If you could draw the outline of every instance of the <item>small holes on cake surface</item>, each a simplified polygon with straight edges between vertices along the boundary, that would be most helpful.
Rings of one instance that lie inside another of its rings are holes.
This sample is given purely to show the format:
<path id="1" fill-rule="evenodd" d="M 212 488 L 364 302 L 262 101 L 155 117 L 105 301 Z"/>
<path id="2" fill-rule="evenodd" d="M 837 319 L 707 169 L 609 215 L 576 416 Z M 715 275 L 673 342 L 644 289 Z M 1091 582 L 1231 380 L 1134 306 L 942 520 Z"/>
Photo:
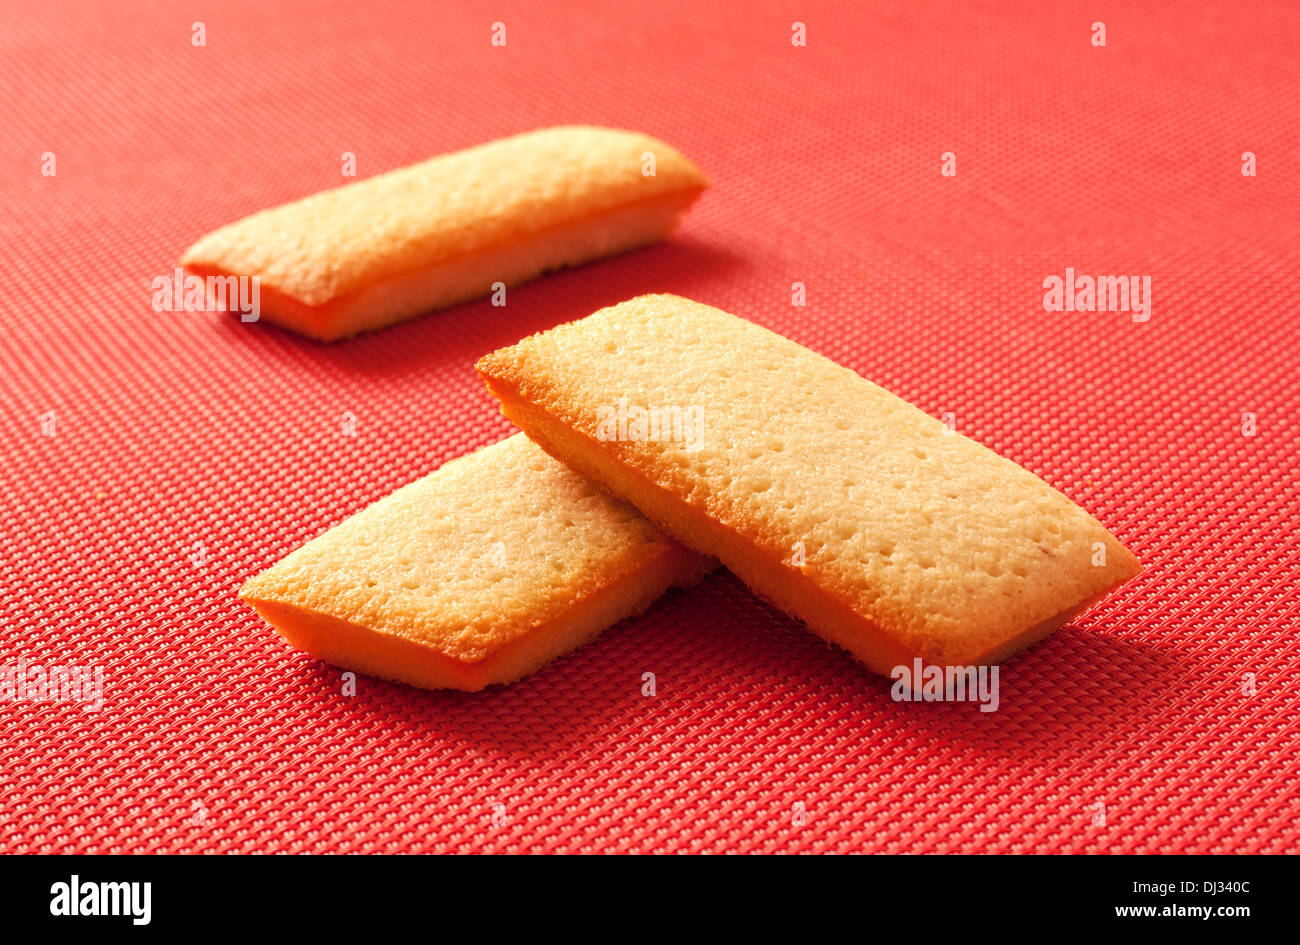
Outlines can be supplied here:
<path id="1" fill-rule="evenodd" d="M 864 575 L 846 580 L 847 586 L 852 590 L 858 593 L 866 592 L 870 583 Z"/>

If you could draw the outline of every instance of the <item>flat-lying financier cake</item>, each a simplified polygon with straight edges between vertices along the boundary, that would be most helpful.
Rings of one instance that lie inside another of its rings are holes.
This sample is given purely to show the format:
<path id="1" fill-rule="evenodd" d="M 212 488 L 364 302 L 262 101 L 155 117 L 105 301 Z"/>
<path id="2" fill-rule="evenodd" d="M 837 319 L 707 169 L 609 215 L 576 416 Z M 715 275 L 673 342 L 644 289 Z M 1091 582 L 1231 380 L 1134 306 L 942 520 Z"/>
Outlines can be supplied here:
<path id="1" fill-rule="evenodd" d="M 506 414 L 555 457 L 629 501 L 682 543 L 719 559 L 754 589 L 881 674 L 919 658 L 931 664 L 974 665 L 997 662 L 1045 636 L 1083 608 L 1140 571 L 1139 562 L 1095 519 L 1028 471 L 944 426 L 898 397 L 793 341 L 723 311 L 668 294 L 639 297 L 487 355 L 476 366 Z"/>
<path id="2" fill-rule="evenodd" d="M 181 265 L 198 277 L 257 277 L 262 318 L 320 340 L 334 340 L 401 321 L 429 310 L 488 295 L 496 284 L 514 285 L 553 269 L 577 264 L 662 240 L 709 183 L 701 171 L 674 148 L 647 135 L 605 128 L 573 126 L 538 130 L 436 158 L 257 213 L 202 237 L 182 256 Z"/>
<path id="3" fill-rule="evenodd" d="M 342 667 L 424 687 L 471 690 L 516 680 L 599 635 L 607 627 L 646 608 L 669 587 L 694 583 L 717 564 L 665 537 L 630 506 L 612 499 L 519 434 L 446 465 L 379 501 L 294 552 L 245 584 L 239 595 L 295 647 Z"/>

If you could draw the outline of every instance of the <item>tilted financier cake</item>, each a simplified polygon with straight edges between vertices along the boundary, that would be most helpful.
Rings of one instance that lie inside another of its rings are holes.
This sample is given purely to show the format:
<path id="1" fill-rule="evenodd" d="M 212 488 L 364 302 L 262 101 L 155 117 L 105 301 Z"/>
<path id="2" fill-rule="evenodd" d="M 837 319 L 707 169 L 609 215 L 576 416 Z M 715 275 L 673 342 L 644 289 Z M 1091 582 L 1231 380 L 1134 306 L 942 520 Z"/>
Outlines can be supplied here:
<path id="1" fill-rule="evenodd" d="M 611 498 L 519 434 L 446 465 L 379 501 L 295 551 L 245 584 L 239 595 L 294 646 L 342 667 L 428 688 L 474 689 L 515 680 L 594 638 L 613 623 L 642 611 L 671 586 L 694 583 L 717 564 L 665 537 L 630 506 Z"/>
<path id="2" fill-rule="evenodd" d="M 672 146 L 644 134 L 599 127 L 565 126 L 525 133 L 368 178 L 255 214 L 203 236 L 182 255 L 182 266 L 198 277 L 256 277 L 259 286 L 261 318 L 327 342 L 388 325 L 434 309 L 489 295 L 497 283 L 511 286 L 551 271 L 662 240 L 709 183 L 701 171 Z"/>
<path id="3" fill-rule="evenodd" d="M 853 372 L 771 331 L 711 307 L 668 294 L 638 297 L 481 358 L 477 368 L 507 415 L 555 457 L 632 503 L 664 530 L 701 553 L 715 556 L 753 588 L 881 674 L 918 657 L 931 664 L 974 665 L 999 661 L 1048 634 L 1075 613 L 1141 571 L 1138 561 L 1098 521 L 1044 481 Z M 693 435 L 679 435 L 675 416 L 695 416 Z"/>

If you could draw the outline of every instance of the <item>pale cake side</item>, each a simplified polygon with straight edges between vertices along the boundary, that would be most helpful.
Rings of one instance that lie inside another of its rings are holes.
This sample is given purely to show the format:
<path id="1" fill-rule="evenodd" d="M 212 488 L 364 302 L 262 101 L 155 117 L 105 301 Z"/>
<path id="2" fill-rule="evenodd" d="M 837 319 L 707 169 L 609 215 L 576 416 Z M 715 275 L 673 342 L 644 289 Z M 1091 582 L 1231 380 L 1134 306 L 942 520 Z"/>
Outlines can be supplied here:
<path id="1" fill-rule="evenodd" d="M 431 688 L 476 689 L 517 679 L 591 639 L 613 623 L 641 611 L 669 587 L 694 582 L 716 564 L 665 537 L 630 506 L 609 497 L 518 434 L 445 466 L 379 501 L 295 551 L 246 583 L 239 594 L 295 646 L 342 667 Z"/>
<path id="2" fill-rule="evenodd" d="M 1137 560 L 1094 518 L 1025 469 L 946 427 L 898 397 L 788 339 L 724 312 L 673 295 L 642 296 L 483 357 L 477 367 L 506 414 L 554 455 L 632 503 L 681 542 L 715 556 L 759 592 L 882 674 L 915 656 L 934 663 L 967 665 L 998 661 L 1048 633 L 1074 613 L 1141 571 Z M 625 404 L 700 410 L 702 419 L 693 441 L 675 437 L 611 436 L 600 424 L 622 400 Z"/>
<path id="3" fill-rule="evenodd" d="M 572 265 L 661 240 L 709 183 L 699 168 L 668 144 L 638 132 L 568 125 L 521 134 L 371 177 L 252 215 L 201 237 L 182 257 L 182 265 L 199 276 L 256 276 L 260 281 L 262 317 L 323 340 L 332 340 L 492 292 L 493 283 L 517 284 L 550 269 Z"/>

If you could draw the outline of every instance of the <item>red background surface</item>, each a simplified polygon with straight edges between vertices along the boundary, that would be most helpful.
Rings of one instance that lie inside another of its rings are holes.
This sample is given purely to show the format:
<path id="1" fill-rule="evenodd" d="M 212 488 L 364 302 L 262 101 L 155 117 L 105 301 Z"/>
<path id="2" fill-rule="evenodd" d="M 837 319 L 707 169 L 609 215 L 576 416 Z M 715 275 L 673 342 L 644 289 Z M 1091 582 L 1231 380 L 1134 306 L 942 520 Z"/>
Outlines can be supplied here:
<path id="1" fill-rule="evenodd" d="M 0 850 L 53 852 L 490 851 L 1282 852 L 1296 846 L 1298 725 L 1296 270 L 1300 148 L 1300 12 L 1294 3 L 1159 4 L 1159 13 L 1120 3 L 571 3 L 491 3 L 7 3 L 0 14 L 3 439 L 0 545 L 3 660 L 102 665 L 108 680 L 103 712 L 57 703 L 1 703 Z M 1036 472 L 1089 508 L 1142 557 L 1147 573 L 1003 670 L 1000 710 L 892 703 L 887 686 L 719 573 L 521 684 L 476 695 L 430 693 L 362 677 L 357 697 L 340 696 L 339 671 L 292 651 L 233 596 L 243 579 L 381 495 L 511 431 L 471 369 L 480 354 L 647 290 L 680 292 L 756 320 L 856 369 Z M 200 233 L 256 210 L 341 183 L 340 154 L 354 151 L 362 177 L 520 130 L 574 121 L 639 129 L 665 138 L 702 164 L 715 183 L 670 243 L 513 289 L 507 309 L 471 304 L 333 347 L 217 315 L 154 313 L 148 287 Z M 1153 317 L 1042 311 L 1042 280 L 1067 268 L 1152 277 Z M 792 21 L 808 23 L 808 47 L 790 45 Z M 657 673 L 658 697 L 640 696 L 641 673 Z M 507 47 L 488 44 L 493 21 L 507 23 Z M 790 306 L 794 280 L 807 283 L 808 307 Z M 357 437 L 339 436 L 342 412 L 358 416 Z M 193 21 L 207 24 L 207 48 L 190 45 Z M 1091 46 L 1092 22 L 1106 22 L 1108 46 Z M 957 154 L 957 177 L 940 175 L 942 152 Z M 1241 175 L 1246 150 L 1258 154 L 1258 177 Z M 1258 435 L 1242 436 L 1241 413 L 1258 415 Z M 57 177 L 39 173 L 45 151 L 56 153 Z M 56 412 L 56 436 L 40 435 L 45 412 Z"/>

